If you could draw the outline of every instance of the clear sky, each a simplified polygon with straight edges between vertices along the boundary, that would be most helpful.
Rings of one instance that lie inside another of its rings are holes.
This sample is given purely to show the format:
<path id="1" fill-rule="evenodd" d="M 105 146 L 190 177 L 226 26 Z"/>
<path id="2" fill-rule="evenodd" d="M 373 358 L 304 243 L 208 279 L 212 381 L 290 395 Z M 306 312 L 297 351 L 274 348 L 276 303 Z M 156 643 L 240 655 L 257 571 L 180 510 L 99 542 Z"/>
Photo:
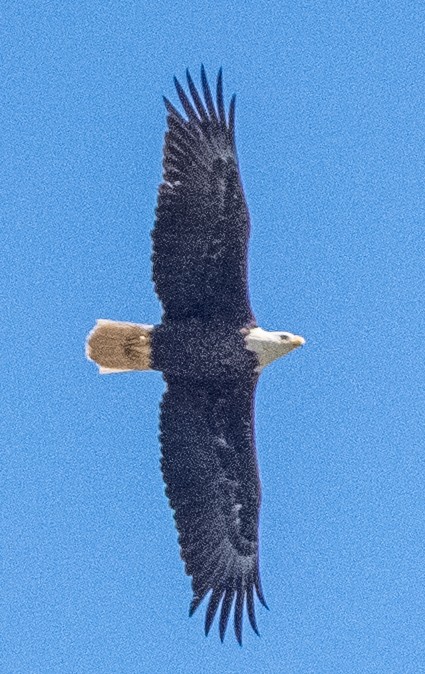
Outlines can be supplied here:
<path id="1" fill-rule="evenodd" d="M 422 1 L 209 2 L 156 0 L 56 1 L 6 2 L 2 9 L 1 160 L 1 406 L 0 423 L 2 464 L 1 671 L 7 674 L 247 673 L 318 674 L 415 674 L 425 671 L 425 582 L 424 349 L 425 9 Z M 202 61 L 212 79 L 223 65 L 226 99 L 237 92 L 236 127 L 241 170 L 252 219 L 250 274 L 252 302 L 259 322 L 264 328 L 288 330 L 304 335 L 307 345 L 264 371 L 258 390 L 256 430 L 263 486 L 260 569 L 270 611 L 257 607 L 261 639 L 245 625 L 242 650 L 230 630 L 222 646 L 215 625 L 208 639 L 203 636 L 204 607 L 189 620 L 190 580 L 185 576 L 159 470 L 158 405 L 164 387 L 159 373 L 100 377 L 84 356 L 84 338 L 98 317 L 155 323 L 161 316 L 150 278 L 150 240 L 165 125 L 163 93 L 176 102 L 171 76 L 183 77 L 187 65 L 198 83 Z"/>

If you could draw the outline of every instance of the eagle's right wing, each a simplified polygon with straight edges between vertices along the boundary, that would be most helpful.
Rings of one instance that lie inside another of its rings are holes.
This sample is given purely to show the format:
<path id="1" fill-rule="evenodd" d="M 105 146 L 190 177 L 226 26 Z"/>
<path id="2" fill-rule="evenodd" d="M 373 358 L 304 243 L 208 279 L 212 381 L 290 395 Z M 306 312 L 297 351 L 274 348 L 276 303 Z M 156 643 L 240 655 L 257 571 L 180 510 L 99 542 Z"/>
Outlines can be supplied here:
<path id="1" fill-rule="evenodd" d="M 227 119 L 224 106 L 221 69 L 217 81 L 217 98 L 215 106 L 203 67 L 201 71 L 203 95 L 203 101 L 188 72 L 186 77 L 193 104 L 175 78 L 175 86 L 187 118 L 186 120 L 166 98 L 168 129 L 166 133 L 163 160 L 163 181 L 159 188 L 155 225 L 152 233 L 153 245 L 153 277 L 155 288 L 164 310 L 164 319 L 180 320 L 189 317 L 222 317 L 238 326 L 255 324 L 249 300 L 247 281 L 247 251 L 249 232 L 249 217 L 239 173 L 234 136 L 234 123 L 235 97 L 232 98 Z"/>
<path id="2" fill-rule="evenodd" d="M 255 379 L 248 384 L 236 383 L 211 387 L 205 383 L 167 379 L 167 388 L 161 406 L 160 435 L 162 450 L 161 465 L 168 498 L 173 509 L 182 556 L 187 574 L 192 576 L 193 597 L 190 610 L 191 615 L 207 594 L 211 592 L 205 618 L 205 632 L 209 630 L 221 601 L 219 630 L 222 641 L 234 599 L 234 626 L 237 639 L 241 644 L 243 611 L 245 603 L 251 627 L 257 632 L 254 604 L 254 589 L 261 602 L 266 606 L 260 583 L 258 553 L 258 522 L 260 502 L 260 487 L 253 434 L 253 410 Z"/>

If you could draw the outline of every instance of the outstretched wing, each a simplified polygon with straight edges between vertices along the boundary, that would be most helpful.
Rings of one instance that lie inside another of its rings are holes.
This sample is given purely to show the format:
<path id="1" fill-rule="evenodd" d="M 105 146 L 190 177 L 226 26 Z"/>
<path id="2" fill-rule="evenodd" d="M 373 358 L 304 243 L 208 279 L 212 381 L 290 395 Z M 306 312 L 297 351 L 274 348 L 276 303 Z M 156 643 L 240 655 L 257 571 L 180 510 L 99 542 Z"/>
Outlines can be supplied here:
<path id="1" fill-rule="evenodd" d="M 253 434 L 253 400 L 256 380 L 209 387 L 209 383 L 169 379 L 161 406 L 160 435 L 162 450 L 161 465 L 168 498 L 173 509 L 182 556 L 187 574 L 192 576 L 193 597 L 190 609 L 191 616 L 206 595 L 211 592 L 205 618 L 205 632 L 208 633 L 220 603 L 219 634 L 223 641 L 233 601 L 235 634 L 240 644 L 242 637 L 242 617 L 245 603 L 251 627 L 258 634 L 254 605 L 254 589 L 262 604 L 266 606 L 260 583 L 258 553 L 258 524 L 260 501 L 260 486 Z"/>
<path id="2" fill-rule="evenodd" d="M 255 324 L 249 301 L 247 282 L 247 251 L 249 232 L 249 216 L 241 183 L 236 153 L 234 131 L 235 97 L 231 99 L 227 120 L 223 99 L 222 73 L 220 69 L 217 81 L 216 105 L 213 99 L 203 67 L 201 71 L 203 101 L 187 71 L 187 81 L 193 103 L 175 78 L 175 85 L 187 119 L 166 99 L 168 129 L 166 133 L 163 160 L 163 181 L 160 186 L 153 237 L 153 278 L 157 294 L 163 306 L 165 320 L 192 317 L 214 317 L 221 316 L 237 325 Z"/>

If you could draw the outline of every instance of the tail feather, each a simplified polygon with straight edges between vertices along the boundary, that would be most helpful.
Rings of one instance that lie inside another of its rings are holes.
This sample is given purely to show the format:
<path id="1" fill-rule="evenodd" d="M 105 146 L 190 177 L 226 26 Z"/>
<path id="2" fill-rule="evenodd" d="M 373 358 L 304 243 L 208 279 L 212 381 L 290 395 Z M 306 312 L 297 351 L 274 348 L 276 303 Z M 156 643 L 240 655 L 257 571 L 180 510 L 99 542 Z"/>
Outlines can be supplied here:
<path id="1" fill-rule="evenodd" d="M 102 319 L 98 319 L 95 326 L 88 336 L 86 344 L 86 355 L 88 359 L 96 362 L 99 367 L 99 374 L 105 374 L 123 372 L 135 370 L 151 370 L 151 336 L 154 326 L 124 322 L 120 322 Z"/>

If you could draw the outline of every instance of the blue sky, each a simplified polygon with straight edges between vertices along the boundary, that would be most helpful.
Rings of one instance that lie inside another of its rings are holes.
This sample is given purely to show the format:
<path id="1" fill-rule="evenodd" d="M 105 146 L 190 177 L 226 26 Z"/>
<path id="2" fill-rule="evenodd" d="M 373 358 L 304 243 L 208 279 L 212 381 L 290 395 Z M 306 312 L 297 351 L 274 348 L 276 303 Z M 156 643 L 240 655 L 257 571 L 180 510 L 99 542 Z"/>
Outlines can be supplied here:
<path id="1" fill-rule="evenodd" d="M 2 671 L 8 674 L 246 673 L 415 673 L 425 671 L 424 331 L 425 13 L 423 2 L 243 2 L 110 2 L 11 2 L 2 8 L 2 144 L 1 183 L 2 261 L 0 266 L 2 411 L 0 421 L 2 456 Z M 183 77 L 187 65 L 198 82 L 201 61 L 212 79 L 223 65 L 226 97 L 237 92 L 237 141 L 242 174 L 252 219 L 250 274 L 252 302 L 261 326 L 289 330 L 306 336 L 307 346 L 264 371 L 257 395 L 257 438 L 262 476 L 261 561 L 263 585 L 271 611 L 257 610 L 261 639 L 246 629 L 241 650 L 230 632 L 221 646 L 215 627 L 207 640 L 203 635 L 203 608 L 189 620 L 190 580 L 184 575 L 160 474 L 156 419 L 163 386 L 159 373 L 100 377 L 84 357 L 84 338 L 98 317 L 154 323 L 161 317 L 150 279 L 150 240 L 165 124 L 162 94 L 176 101 L 171 76 Z"/>

